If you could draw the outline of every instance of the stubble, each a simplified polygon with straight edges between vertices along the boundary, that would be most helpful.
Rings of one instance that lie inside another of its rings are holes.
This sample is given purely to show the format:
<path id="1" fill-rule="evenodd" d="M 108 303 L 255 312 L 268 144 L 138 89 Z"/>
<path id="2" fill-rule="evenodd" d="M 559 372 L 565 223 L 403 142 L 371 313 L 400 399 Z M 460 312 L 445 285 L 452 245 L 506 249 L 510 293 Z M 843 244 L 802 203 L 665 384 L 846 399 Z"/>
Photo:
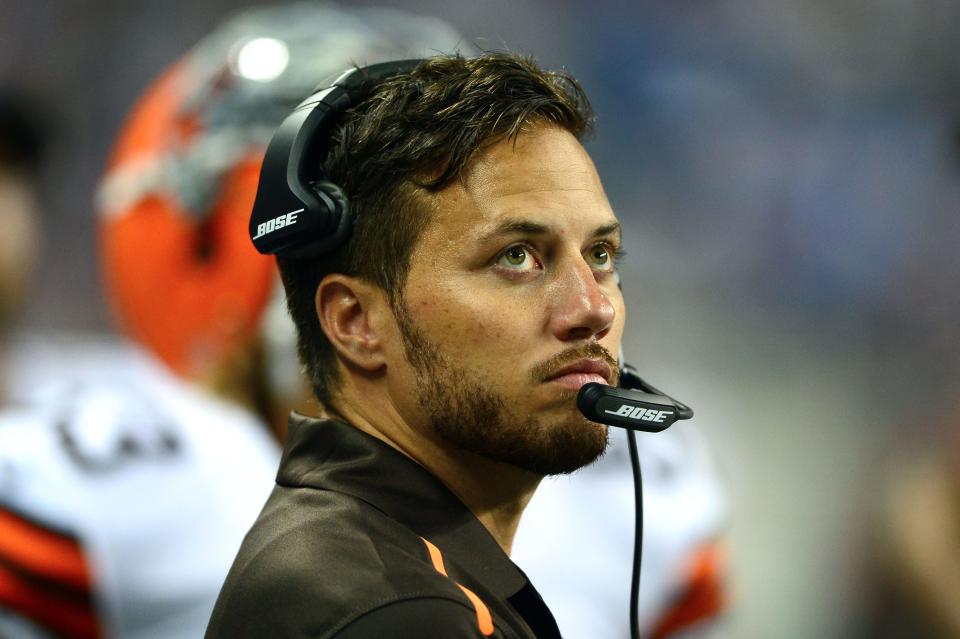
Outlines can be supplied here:
<path id="1" fill-rule="evenodd" d="M 557 401 L 568 403 L 572 409 L 566 417 L 555 418 L 548 423 L 541 415 L 519 412 L 512 408 L 506 397 L 492 390 L 495 386 L 478 372 L 454 364 L 415 324 L 411 315 L 401 301 L 394 313 L 402 336 L 406 357 L 418 375 L 418 402 L 427 414 L 430 433 L 468 451 L 545 476 L 570 473 L 597 460 L 606 449 L 608 441 L 607 428 L 591 422 L 573 408 L 576 394 L 571 391 L 561 394 Z M 558 360 L 582 357 L 575 351 L 588 349 L 571 350 L 533 368 L 530 376 L 536 383 L 544 368 L 556 365 Z"/>

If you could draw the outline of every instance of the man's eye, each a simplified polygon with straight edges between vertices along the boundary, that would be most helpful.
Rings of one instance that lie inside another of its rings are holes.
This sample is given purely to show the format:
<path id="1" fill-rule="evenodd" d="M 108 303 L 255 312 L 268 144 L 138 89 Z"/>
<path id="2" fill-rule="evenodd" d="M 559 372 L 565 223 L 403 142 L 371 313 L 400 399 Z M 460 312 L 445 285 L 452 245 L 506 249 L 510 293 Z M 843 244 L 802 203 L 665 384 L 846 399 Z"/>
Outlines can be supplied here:
<path id="1" fill-rule="evenodd" d="M 505 251 L 501 255 L 497 262 L 498 265 L 511 269 L 518 270 L 533 268 L 536 264 L 534 259 L 530 252 L 526 247 L 517 245 L 509 248 Z"/>
<path id="2" fill-rule="evenodd" d="M 590 248 L 588 252 L 588 260 L 594 268 L 601 270 L 613 270 L 613 263 L 614 261 L 612 251 L 605 244 L 599 244 Z"/>

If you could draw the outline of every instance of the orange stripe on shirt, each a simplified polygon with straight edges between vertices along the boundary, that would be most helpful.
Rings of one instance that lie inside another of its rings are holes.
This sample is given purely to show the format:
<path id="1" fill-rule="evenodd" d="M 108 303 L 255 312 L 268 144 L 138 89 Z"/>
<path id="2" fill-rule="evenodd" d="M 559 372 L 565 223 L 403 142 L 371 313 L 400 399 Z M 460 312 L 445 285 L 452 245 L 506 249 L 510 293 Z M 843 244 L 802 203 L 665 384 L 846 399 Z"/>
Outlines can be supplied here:
<path id="1" fill-rule="evenodd" d="M 719 616 L 726 607 L 726 596 L 723 577 L 725 569 L 724 550 L 720 542 L 712 542 L 703 546 L 697 551 L 688 567 L 687 577 L 676 602 L 657 622 L 651 635 L 652 639 L 665 639 L 673 634 L 687 629 L 696 624 Z"/>
<path id="2" fill-rule="evenodd" d="M 485 604 L 476 594 L 466 587 L 458 583 L 457 584 L 474 606 L 476 611 L 478 624 L 481 634 L 488 636 L 492 635 L 494 631 L 494 626 L 491 613 Z"/>
<path id="3" fill-rule="evenodd" d="M 0 508 L 0 557 L 28 571 L 43 577 L 80 590 L 89 590 L 91 581 L 90 576 L 81 547 L 77 541 L 61 533 L 53 531 L 1 507 Z"/>
<path id="4" fill-rule="evenodd" d="M 445 576 L 448 576 L 444 564 L 442 553 L 437 547 L 428 540 L 421 537 L 427 548 L 434 568 L 440 573 Z"/>
<path id="5" fill-rule="evenodd" d="M 471 603 L 476 611 L 478 627 L 483 636 L 489 636 L 493 634 L 494 630 L 494 626 L 492 616 L 486 604 L 471 590 L 458 582 L 454 582 L 462 591 Z M 426 546 L 434 568 L 442 575 L 448 576 L 445 567 L 442 552 L 433 544 L 428 540 L 422 537 L 421 538 Z"/>
<path id="6" fill-rule="evenodd" d="M 54 632 L 65 639 L 99 639 L 102 635 L 92 603 L 69 600 L 52 592 L 31 585 L 0 565 L 0 606 L 16 613 Z"/>

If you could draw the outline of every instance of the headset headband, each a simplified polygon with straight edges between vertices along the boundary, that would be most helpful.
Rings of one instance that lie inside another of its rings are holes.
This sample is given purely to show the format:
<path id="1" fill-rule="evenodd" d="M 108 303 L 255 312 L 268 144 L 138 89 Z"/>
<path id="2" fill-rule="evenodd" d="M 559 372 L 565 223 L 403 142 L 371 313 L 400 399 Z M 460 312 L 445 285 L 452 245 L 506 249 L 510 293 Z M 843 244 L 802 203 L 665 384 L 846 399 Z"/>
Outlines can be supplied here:
<path id="1" fill-rule="evenodd" d="M 338 247 L 346 240 L 351 228 L 351 217 L 347 199 L 339 187 L 328 180 L 323 168 L 323 162 L 329 150 L 332 132 L 342 113 L 367 97 L 379 83 L 390 77 L 411 71 L 424 60 L 415 59 L 382 63 L 346 71 L 329 86 L 319 90 L 302 102 L 282 123 L 268 145 L 261 170 L 257 193 L 249 224 L 250 237 L 260 253 L 299 258 L 315 257 Z"/>

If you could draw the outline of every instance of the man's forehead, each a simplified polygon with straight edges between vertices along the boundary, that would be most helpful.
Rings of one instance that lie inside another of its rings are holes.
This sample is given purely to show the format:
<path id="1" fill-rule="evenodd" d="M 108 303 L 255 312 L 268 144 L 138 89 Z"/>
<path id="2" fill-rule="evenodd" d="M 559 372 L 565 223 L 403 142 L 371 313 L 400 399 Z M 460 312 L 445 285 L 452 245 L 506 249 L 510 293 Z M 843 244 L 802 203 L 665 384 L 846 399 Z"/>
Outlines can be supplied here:
<path id="1" fill-rule="evenodd" d="M 590 156 L 576 138 L 567 131 L 553 127 L 543 127 L 533 132 L 520 134 L 516 139 L 502 141 L 485 149 L 474 158 L 464 176 L 463 185 L 469 190 L 483 190 L 487 197 L 506 197 L 546 190 L 556 191 L 575 190 L 603 193 L 602 186 Z"/>
<path id="2" fill-rule="evenodd" d="M 436 195 L 432 230 L 450 241 L 467 240 L 474 242 L 500 235 L 522 234 L 569 233 L 577 236 L 617 233 L 619 228 L 589 155 L 571 133 L 557 127 L 543 127 L 535 131 L 521 134 L 516 140 L 503 140 L 484 149 L 473 161 L 462 178 Z"/>

